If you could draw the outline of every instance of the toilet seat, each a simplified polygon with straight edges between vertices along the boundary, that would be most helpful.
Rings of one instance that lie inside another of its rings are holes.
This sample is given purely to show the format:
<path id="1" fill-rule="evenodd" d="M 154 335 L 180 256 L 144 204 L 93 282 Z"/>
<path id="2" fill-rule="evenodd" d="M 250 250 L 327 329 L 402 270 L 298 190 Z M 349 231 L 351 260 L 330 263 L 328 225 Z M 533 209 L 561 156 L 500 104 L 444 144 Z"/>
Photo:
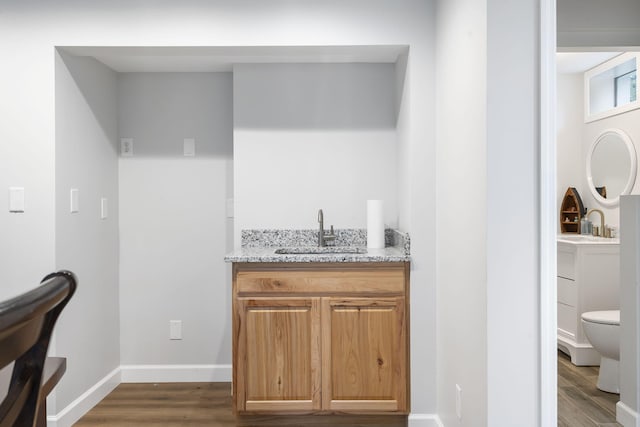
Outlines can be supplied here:
<path id="1" fill-rule="evenodd" d="M 604 311 L 600 311 L 586 312 L 581 315 L 582 320 L 588 322 L 601 324 L 608 325 L 620 325 L 620 310 L 608 310 Z"/>

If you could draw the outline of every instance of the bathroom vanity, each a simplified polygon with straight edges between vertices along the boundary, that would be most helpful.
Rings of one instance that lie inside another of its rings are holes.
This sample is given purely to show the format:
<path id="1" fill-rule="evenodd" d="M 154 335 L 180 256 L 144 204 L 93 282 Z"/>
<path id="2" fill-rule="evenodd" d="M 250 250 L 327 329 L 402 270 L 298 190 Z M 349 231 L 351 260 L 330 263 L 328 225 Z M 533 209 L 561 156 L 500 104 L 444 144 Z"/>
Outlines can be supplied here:
<path id="1" fill-rule="evenodd" d="M 558 348 L 571 356 L 572 363 L 579 366 L 599 365 L 600 355 L 594 350 L 584 334 L 581 323 L 581 314 L 588 311 L 611 310 L 619 309 L 620 303 L 619 239 L 602 238 L 580 235 L 559 235 L 557 241 L 557 319 L 558 325 L 557 334 Z"/>
<path id="2" fill-rule="evenodd" d="M 276 254 L 277 246 L 245 248 L 227 256 L 226 260 L 233 263 L 233 407 L 236 414 L 268 413 L 272 414 L 309 413 L 407 414 L 409 410 L 409 257 L 402 249 L 391 248 L 345 253 L 341 252 Z"/>

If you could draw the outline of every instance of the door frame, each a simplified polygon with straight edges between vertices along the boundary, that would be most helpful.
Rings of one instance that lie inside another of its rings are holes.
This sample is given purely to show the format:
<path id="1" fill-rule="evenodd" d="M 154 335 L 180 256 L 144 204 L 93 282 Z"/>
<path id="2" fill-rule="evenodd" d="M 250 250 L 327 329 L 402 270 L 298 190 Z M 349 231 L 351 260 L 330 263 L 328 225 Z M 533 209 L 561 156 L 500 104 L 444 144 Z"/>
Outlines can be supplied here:
<path id="1" fill-rule="evenodd" d="M 556 24 L 556 0 L 540 0 L 540 7 L 540 121 L 540 174 L 539 178 L 540 198 L 540 254 L 540 398 L 540 426 L 557 426 L 557 293 L 556 272 L 557 268 L 556 239 L 556 194 L 557 190 L 556 143 L 556 53 L 557 47 Z"/>

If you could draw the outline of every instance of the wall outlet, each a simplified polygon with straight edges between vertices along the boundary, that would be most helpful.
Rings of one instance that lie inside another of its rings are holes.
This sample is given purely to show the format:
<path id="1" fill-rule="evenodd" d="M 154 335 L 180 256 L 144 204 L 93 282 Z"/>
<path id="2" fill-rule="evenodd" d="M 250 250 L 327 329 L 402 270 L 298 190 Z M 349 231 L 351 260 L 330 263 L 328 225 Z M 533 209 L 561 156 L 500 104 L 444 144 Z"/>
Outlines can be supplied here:
<path id="1" fill-rule="evenodd" d="M 121 156 L 128 157 L 134 156 L 133 155 L 133 138 L 121 138 L 121 147 L 120 153 L 121 151 Z"/>
<path id="2" fill-rule="evenodd" d="M 182 338 L 182 321 L 180 320 L 170 320 L 170 331 L 169 336 L 170 340 L 181 340 Z"/>
<path id="3" fill-rule="evenodd" d="M 459 420 L 463 419 L 462 418 L 462 391 L 460 385 L 457 384 L 455 385 L 456 389 L 456 414 Z"/>

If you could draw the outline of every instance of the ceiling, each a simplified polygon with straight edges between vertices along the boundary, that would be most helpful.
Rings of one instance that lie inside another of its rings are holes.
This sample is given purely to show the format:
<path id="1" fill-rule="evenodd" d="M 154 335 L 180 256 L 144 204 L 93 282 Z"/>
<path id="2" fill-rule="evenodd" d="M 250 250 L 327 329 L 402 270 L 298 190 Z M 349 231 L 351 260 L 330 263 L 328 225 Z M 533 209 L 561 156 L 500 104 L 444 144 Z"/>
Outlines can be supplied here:
<path id="1" fill-rule="evenodd" d="M 231 71 L 234 64 L 251 63 L 395 63 L 400 55 L 408 52 L 408 45 L 368 45 L 366 46 L 248 46 L 226 47 L 183 47 L 179 46 L 167 47 L 97 47 L 67 46 L 59 48 L 73 55 L 80 56 L 91 56 L 117 72 L 218 72 Z"/>
<path id="2" fill-rule="evenodd" d="M 558 52 L 556 56 L 557 69 L 558 73 L 564 74 L 575 73 L 582 73 L 610 59 L 623 53 L 624 52 Z"/>
<path id="3" fill-rule="evenodd" d="M 59 48 L 73 55 L 93 57 L 115 71 L 122 72 L 231 72 L 234 64 L 251 63 L 395 63 L 399 56 L 408 52 L 408 45 L 364 45 L 360 46 L 255 46 L 209 47 L 180 46 L 150 47 L 80 46 L 67 46 Z M 557 52 L 557 69 L 559 73 L 582 73 L 622 53 L 623 52 Z"/>

